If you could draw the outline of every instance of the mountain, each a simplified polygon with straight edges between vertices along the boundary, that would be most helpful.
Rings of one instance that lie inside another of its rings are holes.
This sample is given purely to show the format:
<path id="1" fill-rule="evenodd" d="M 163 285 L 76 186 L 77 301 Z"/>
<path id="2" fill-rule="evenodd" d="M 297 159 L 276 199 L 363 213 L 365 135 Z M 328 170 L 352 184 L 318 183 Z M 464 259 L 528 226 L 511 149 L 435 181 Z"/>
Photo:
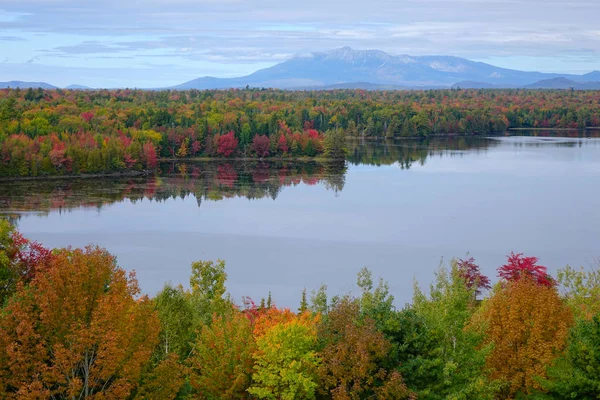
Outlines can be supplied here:
<path id="1" fill-rule="evenodd" d="M 57 87 L 44 82 L 33 82 L 13 81 L 8 82 L 0 82 L 0 89 L 11 88 L 17 88 L 26 89 L 31 88 L 38 89 L 36 88 L 49 89 L 56 89 Z"/>
<path id="2" fill-rule="evenodd" d="M 529 85 L 526 85 L 525 88 L 530 89 L 565 89 L 586 90 L 596 90 L 600 89 L 600 82 L 578 82 L 565 78 L 561 77 L 559 78 L 550 79 L 546 80 L 542 80 Z"/>
<path id="3" fill-rule="evenodd" d="M 87 86 L 75 84 L 71 84 L 73 85 L 66 86 L 65 89 L 72 90 L 93 90 L 93 89 Z"/>
<path id="4" fill-rule="evenodd" d="M 236 88 L 248 86 L 255 87 L 269 87 L 285 89 L 310 88 L 321 89 L 337 85 L 352 88 L 367 84 L 372 85 L 397 86 L 404 88 L 422 88 L 449 87 L 457 83 L 471 82 L 488 87 L 522 87 L 539 81 L 561 77 L 582 82 L 595 81 L 597 71 L 584 75 L 559 74 L 521 71 L 496 67 L 492 65 L 457 57 L 445 56 L 423 56 L 393 55 L 377 50 L 355 50 L 346 46 L 335 50 L 296 56 L 286 61 L 268 68 L 257 71 L 247 76 L 234 78 L 201 77 L 174 87 L 172 89 L 213 89 Z"/>

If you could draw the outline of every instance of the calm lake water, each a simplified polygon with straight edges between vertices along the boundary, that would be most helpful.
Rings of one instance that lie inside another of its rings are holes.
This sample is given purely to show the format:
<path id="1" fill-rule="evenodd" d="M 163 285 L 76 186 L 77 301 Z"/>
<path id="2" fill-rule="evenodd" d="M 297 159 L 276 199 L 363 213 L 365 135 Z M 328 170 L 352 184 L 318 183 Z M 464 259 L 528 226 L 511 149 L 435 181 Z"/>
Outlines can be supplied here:
<path id="1" fill-rule="evenodd" d="M 98 244 L 116 255 L 122 268 L 135 270 L 144 293 L 155 294 L 167 282 L 187 285 L 192 260 L 221 258 L 227 262 L 228 288 L 238 302 L 245 294 L 257 300 L 271 292 L 277 305 L 297 307 L 302 289 L 315 290 L 324 282 L 332 295 L 353 291 L 357 271 L 365 266 L 388 281 L 399 306 L 411 299 L 414 278 L 423 286 L 429 285 L 440 262 L 470 254 L 491 277 L 510 251 L 534 255 L 553 272 L 567 264 L 587 267 L 600 256 L 600 138 L 519 137 L 459 138 L 419 141 L 352 143 L 349 161 L 344 165 L 322 165 L 311 163 L 214 163 L 166 164 L 160 177 L 9 183 L 0 183 L 0 212 L 15 220 L 21 233 L 50 247 Z"/>

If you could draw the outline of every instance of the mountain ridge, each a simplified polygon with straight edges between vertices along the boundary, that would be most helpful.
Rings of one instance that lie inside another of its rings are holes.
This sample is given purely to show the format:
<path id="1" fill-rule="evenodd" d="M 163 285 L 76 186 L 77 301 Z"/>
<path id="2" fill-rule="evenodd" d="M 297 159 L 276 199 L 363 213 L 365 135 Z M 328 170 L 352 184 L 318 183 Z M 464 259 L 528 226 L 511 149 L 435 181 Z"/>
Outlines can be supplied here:
<path id="1" fill-rule="evenodd" d="M 171 89 L 218 89 L 239 88 L 247 86 L 286 89 L 294 89 L 311 87 L 316 88 L 342 84 L 348 87 L 352 83 L 391 86 L 416 89 L 424 89 L 434 87 L 450 87 L 460 82 L 478 82 L 492 87 L 503 88 L 524 87 L 543 80 L 558 78 L 566 78 L 576 82 L 600 81 L 600 71 L 593 71 L 583 75 L 522 71 L 498 67 L 485 63 L 452 56 L 426 56 L 394 55 L 378 50 L 354 50 L 348 46 L 332 50 L 295 56 L 283 62 L 242 77 L 230 78 L 202 77 L 171 87 Z"/>

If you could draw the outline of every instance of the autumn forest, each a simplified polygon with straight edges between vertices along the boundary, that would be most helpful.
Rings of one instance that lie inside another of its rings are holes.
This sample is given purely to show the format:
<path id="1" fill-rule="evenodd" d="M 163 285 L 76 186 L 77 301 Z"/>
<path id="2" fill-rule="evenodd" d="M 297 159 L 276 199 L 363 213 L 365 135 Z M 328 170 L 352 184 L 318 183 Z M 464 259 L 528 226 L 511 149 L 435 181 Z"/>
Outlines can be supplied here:
<path id="1" fill-rule="evenodd" d="M 34 177 L 52 175 L 97 174 L 150 171 L 156 169 L 161 159 L 316 159 L 343 160 L 347 154 L 345 138 L 387 138 L 490 134 L 517 128 L 585 129 L 600 127 L 600 94 L 596 91 L 474 90 L 384 91 L 346 90 L 324 91 L 289 91 L 257 89 L 235 90 L 144 91 L 127 89 L 88 91 L 28 89 L 2 89 L 0 93 L 0 177 Z"/>
<path id="2" fill-rule="evenodd" d="M 24 237 L 4 220 L 0 224 L 0 392 L 1 398 L 205 399 L 495 399 L 528 398 L 544 399 L 596 399 L 600 385 L 600 269 L 561 268 L 555 277 L 534 257 L 511 253 L 497 271 L 497 284 L 482 274 L 474 258 L 456 259 L 436 272 L 428 289 L 415 281 L 413 302 L 397 309 L 387 281 L 375 278 L 366 267 L 357 273 L 357 293 L 328 294 L 326 285 L 315 291 L 298 293 L 298 308 L 281 308 L 268 292 L 262 299 L 245 298 L 239 303 L 228 294 L 226 264 L 222 261 L 198 261 L 191 265 L 189 287 L 167 285 L 152 299 L 141 293 L 134 273 L 127 274 L 107 251 L 93 246 L 82 249 L 49 249 Z"/>

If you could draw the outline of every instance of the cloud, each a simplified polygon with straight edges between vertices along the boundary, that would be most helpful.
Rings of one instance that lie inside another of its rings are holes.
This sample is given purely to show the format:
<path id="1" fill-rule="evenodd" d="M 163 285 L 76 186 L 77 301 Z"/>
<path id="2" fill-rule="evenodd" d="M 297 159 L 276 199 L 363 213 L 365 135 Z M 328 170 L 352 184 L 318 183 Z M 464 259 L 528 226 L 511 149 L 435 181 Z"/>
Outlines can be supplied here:
<path id="1" fill-rule="evenodd" d="M 142 62 L 163 58 L 191 70 L 202 62 L 229 65 L 246 65 L 273 64 L 294 55 L 326 50 L 347 45 L 362 49 L 380 49 L 391 53 L 416 55 L 445 54 L 477 59 L 504 57 L 544 57 L 576 63 L 576 57 L 588 60 L 587 64 L 600 61 L 600 33 L 596 19 L 600 12 L 600 0 L 570 0 L 566 6 L 564 0 L 371 0 L 367 2 L 340 0 L 160 0 L 129 1 L 109 0 L 90 2 L 75 0 L 20 0 L 4 2 L 0 7 L 0 42 L 26 40 L 28 53 L 21 60 L 31 59 L 33 55 L 42 55 L 41 61 L 59 64 L 61 59 L 100 59 L 116 68 L 125 67 L 135 60 Z"/>

